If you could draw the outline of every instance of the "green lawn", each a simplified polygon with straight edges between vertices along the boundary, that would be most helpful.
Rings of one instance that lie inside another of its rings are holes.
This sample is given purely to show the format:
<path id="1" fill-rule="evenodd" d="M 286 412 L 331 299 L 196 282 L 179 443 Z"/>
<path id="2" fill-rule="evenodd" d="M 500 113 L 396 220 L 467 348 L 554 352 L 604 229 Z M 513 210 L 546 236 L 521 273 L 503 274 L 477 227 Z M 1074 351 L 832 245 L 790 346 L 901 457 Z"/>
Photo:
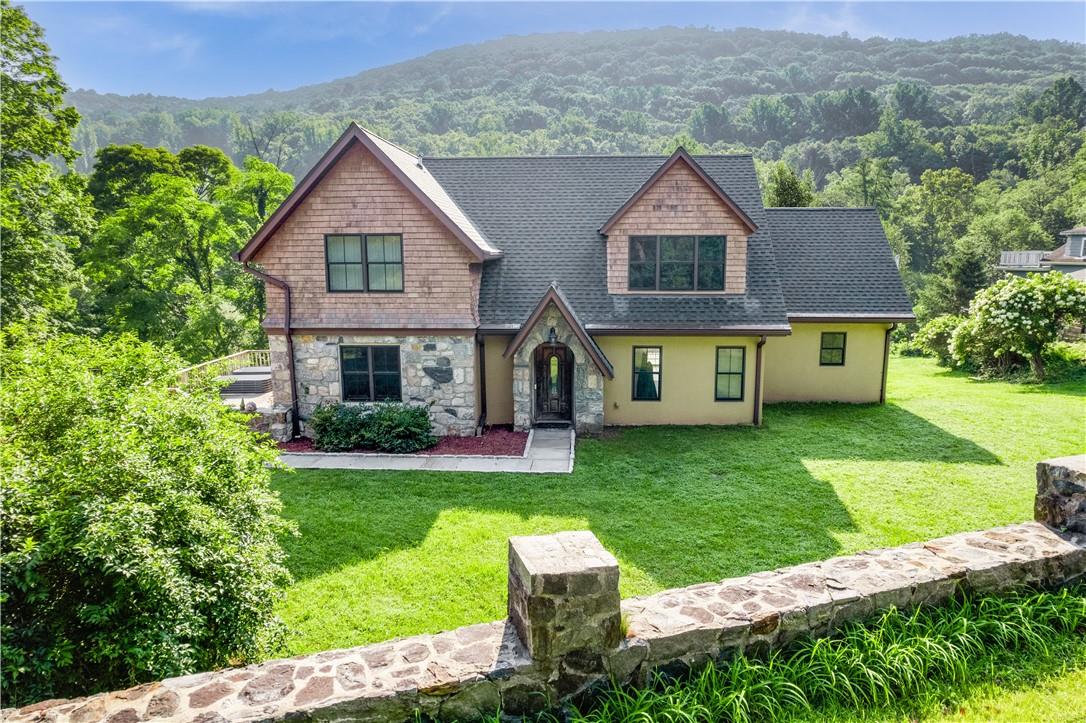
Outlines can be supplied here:
<path id="1" fill-rule="evenodd" d="M 940 369 L 927 359 L 894 358 L 891 365 L 887 406 L 791 405 L 768 407 L 762 429 L 693 427 L 633 429 L 578 442 L 575 474 L 554 476 L 435 473 L 307 471 L 277 474 L 274 483 L 285 504 L 285 515 L 298 521 L 300 536 L 286 541 L 295 582 L 281 608 L 292 654 L 355 645 L 504 617 L 507 536 L 590 528 L 621 561 L 623 595 L 629 596 L 831 556 L 1032 518 L 1035 461 L 1084 451 L 1086 383 L 1034 386 L 975 381 Z"/>

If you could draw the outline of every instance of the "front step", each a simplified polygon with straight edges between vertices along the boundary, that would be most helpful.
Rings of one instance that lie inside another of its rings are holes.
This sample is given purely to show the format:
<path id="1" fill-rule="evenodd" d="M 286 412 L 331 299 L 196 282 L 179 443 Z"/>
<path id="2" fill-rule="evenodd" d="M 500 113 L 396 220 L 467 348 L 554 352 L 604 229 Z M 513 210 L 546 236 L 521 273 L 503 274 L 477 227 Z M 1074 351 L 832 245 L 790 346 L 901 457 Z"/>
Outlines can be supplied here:
<path id="1" fill-rule="evenodd" d="M 558 430 L 571 428 L 572 424 L 568 421 L 538 421 L 532 426 L 536 429 L 558 429 Z"/>

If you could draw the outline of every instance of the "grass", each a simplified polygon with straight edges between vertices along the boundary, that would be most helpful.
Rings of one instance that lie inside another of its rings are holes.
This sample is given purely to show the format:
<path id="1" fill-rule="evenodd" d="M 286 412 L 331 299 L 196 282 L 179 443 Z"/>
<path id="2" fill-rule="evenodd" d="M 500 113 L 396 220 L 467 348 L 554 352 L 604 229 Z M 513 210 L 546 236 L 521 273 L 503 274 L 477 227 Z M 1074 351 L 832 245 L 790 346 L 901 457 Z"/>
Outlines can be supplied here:
<path id="1" fill-rule="evenodd" d="M 289 653 L 302 653 L 439 630 L 504 617 L 507 536 L 590 528 L 620 560 L 622 594 L 629 596 L 877 547 L 1031 519 L 1036 460 L 1082 452 L 1086 419 L 1086 382 L 1039 386 L 976 381 L 941 369 L 925 358 L 893 358 L 887 406 L 789 405 L 767 407 L 764 428 L 665 427 L 634 429 L 578 442 L 575 474 L 547 476 L 313 470 L 278 474 L 273 482 L 284 500 L 286 515 L 298 521 L 301 536 L 286 541 L 295 581 L 279 611 L 290 629 Z"/>
<path id="2" fill-rule="evenodd" d="M 847 626 L 831 638 L 804 641 L 788 651 L 776 651 L 764 660 L 741 657 L 717 667 L 708 666 L 685 679 L 659 681 L 646 689 L 621 688 L 600 693 L 585 710 L 562 717 L 575 723 L 602 723 L 612 721 L 713 721 L 743 723 L 762 720 L 825 721 L 918 719 L 950 710 L 961 720 L 970 709 L 959 701 L 974 688 L 978 693 L 993 680 L 1026 681 L 1045 671 L 1064 666 L 1069 659 L 1086 664 L 1086 587 L 1053 593 L 1017 594 L 1001 597 L 961 598 L 941 607 L 907 611 L 889 610 L 876 620 Z M 1036 719 L 1047 719 L 1052 705 L 1027 691 L 1016 691 L 1010 695 L 1028 696 L 1031 703 L 1015 699 L 1009 715 L 1039 714 Z M 1079 701 L 1069 703 L 1068 715 L 1086 715 L 1086 700 L 1079 690 Z M 990 707 L 978 713 L 989 716 L 994 709 Z"/>

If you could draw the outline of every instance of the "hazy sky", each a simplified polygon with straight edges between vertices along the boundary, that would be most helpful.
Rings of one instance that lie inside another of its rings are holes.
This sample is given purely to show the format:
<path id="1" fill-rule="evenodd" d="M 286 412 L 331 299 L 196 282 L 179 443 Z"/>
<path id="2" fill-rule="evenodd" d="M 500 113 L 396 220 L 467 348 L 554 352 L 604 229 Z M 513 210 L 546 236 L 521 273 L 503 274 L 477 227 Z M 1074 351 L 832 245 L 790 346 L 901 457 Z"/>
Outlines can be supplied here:
<path id="1" fill-rule="evenodd" d="M 722 28 L 751 27 L 870 37 L 905 37 L 929 40 L 973 33 L 1009 32 L 1033 37 L 1086 42 L 1086 1 L 1058 3 L 978 2 L 726 3 L 324 3 L 207 2 L 151 3 L 134 2 L 26 3 L 29 15 L 43 26 L 69 86 L 126 94 L 143 92 L 190 97 L 243 94 L 326 81 L 428 53 L 433 50 L 505 36 L 541 32 L 639 28 L 668 25 Z"/>

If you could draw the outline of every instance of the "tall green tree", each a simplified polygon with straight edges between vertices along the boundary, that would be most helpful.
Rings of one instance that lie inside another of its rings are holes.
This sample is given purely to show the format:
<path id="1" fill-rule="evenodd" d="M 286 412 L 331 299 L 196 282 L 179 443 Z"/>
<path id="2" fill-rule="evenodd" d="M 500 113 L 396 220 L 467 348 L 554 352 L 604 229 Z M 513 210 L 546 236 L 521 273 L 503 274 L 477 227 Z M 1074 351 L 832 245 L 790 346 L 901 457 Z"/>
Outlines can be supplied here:
<path id="1" fill-rule="evenodd" d="M 149 192 L 152 177 L 156 174 L 180 175 L 183 171 L 176 155 L 164 148 L 131 144 L 106 146 L 98 151 L 94 170 L 89 177 L 88 188 L 93 197 L 96 210 L 104 216 L 119 210 L 133 197 Z"/>
<path id="2" fill-rule="evenodd" d="M 926 272 L 935 271 L 937 262 L 948 254 L 955 244 L 965 233 L 972 218 L 975 185 L 971 176 L 958 169 L 924 171 L 919 184 L 911 186 L 900 196 L 890 217 L 890 223 L 901 233 L 912 270 Z"/>
<path id="3" fill-rule="evenodd" d="M 783 162 L 778 162 L 772 169 L 766 194 L 766 205 L 772 207 L 806 207 L 812 205 L 814 198 L 814 194 L 811 184 L 805 179 L 801 179 L 789 165 Z"/>
<path id="4" fill-rule="evenodd" d="M 0 279 L 0 319 L 4 325 L 32 319 L 52 326 L 75 324 L 76 298 L 72 295 L 82 287 L 82 280 L 71 254 L 93 230 L 93 217 L 85 197 L 83 180 L 71 173 L 59 174 L 48 160 L 71 163 L 77 155 L 72 145 L 72 133 L 79 120 L 78 112 L 64 104 L 65 87 L 44 39 L 42 28 L 28 18 L 23 9 L 4 0 L 0 4 L 0 201 L 3 275 Z"/>

